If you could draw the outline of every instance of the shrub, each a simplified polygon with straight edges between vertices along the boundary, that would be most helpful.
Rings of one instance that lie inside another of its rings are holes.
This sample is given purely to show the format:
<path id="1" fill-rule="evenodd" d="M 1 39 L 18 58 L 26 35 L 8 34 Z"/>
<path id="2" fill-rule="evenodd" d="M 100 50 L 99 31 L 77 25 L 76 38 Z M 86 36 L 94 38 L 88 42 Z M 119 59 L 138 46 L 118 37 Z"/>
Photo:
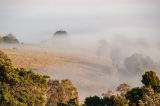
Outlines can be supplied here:
<path id="1" fill-rule="evenodd" d="M 2 52 L 0 50 L 0 105 L 5 106 L 34 106 L 32 105 L 38 106 L 42 106 L 45 100 L 44 97 L 43 97 L 47 90 L 47 81 L 45 77 L 35 73 L 31 71 L 27 71 L 23 68 L 14 68 L 11 63 L 11 61 L 8 61 L 8 59 L 6 55 Z"/>
<path id="2" fill-rule="evenodd" d="M 155 72 L 151 70 L 152 71 L 145 72 L 144 76 L 143 74 L 142 77 L 142 83 L 146 86 L 151 86 L 155 91 L 160 93 L 160 81 L 158 77 Z"/>
<path id="3" fill-rule="evenodd" d="M 2 41 L 4 42 L 2 43 L 19 43 L 18 39 L 12 34 L 7 34 L 9 35 L 4 36 Z"/>

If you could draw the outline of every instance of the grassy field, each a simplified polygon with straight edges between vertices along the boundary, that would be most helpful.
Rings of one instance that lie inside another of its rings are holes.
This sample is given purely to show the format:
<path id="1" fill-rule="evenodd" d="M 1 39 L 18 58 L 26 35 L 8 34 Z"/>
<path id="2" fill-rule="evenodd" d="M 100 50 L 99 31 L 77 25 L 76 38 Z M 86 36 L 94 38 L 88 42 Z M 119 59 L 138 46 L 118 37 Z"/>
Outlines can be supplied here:
<path id="1" fill-rule="evenodd" d="M 97 56 L 94 52 L 77 49 L 70 47 L 61 47 L 51 46 L 53 47 L 48 46 L 28 45 L 20 45 L 18 46 L 5 46 L 1 47 L 1 50 L 5 52 L 12 61 L 13 65 L 16 67 L 24 67 L 28 69 L 34 69 L 36 72 L 49 75 L 51 78 L 58 79 L 71 79 L 76 87 L 78 88 L 79 94 L 82 99 L 87 96 L 94 93 L 99 94 L 106 91 L 107 89 L 105 88 L 109 88 L 115 87 L 117 79 L 116 75 L 116 71 L 113 66 L 112 62 L 109 58 Z M 113 83 L 111 87 L 109 84 L 104 85 L 104 81 L 105 82 L 109 82 L 114 81 L 114 85 Z"/>

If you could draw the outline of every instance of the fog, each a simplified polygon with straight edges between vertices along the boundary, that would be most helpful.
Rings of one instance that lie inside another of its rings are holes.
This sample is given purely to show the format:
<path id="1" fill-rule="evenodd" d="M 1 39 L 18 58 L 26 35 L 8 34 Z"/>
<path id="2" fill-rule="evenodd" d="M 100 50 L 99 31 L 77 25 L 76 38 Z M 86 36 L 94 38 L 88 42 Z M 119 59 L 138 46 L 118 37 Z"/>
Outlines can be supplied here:
<path id="1" fill-rule="evenodd" d="M 86 96 L 93 95 L 100 95 L 110 89 L 115 91 L 117 86 L 122 83 L 127 83 L 133 87 L 142 86 L 141 81 L 141 77 L 144 72 L 150 69 L 154 69 L 160 75 L 160 64 L 159 51 L 158 46 L 156 46 L 159 41 L 159 39 L 156 40 L 156 37 L 150 38 L 144 37 L 130 38 L 123 36 L 118 36 L 120 35 L 115 36 L 111 39 L 104 38 L 102 39 L 96 39 L 92 40 L 84 38 L 83 42 L 77 42 L 79 38 L 72 35 L 67 35 L 67 39 L 66 37 L 60 39 L 55 37 L 42 43 L 34 44 L 26 44 L 15 46 L 17 45 L 1 45 L 0 48 L 5 50 L 5 49 L 13 51 L 9 54 L 15 54 L 15 59 L 22 55 L 24 60 L 20 60 L 20 62 L 25 61 L 25 64 L 29 64 L 27 67 L 32 69 L 37 72 L 42 74 L 49 75 L 52 79 L 56 79 L 60 80 L 65 79 L 71 79 L 73 83 L 77 88 L 79 93 L 80 99 L 83 101 Z M 32 64 L 35 64 L 33 60 L 37 60 L 37 63 L 45 64 L 43 67 L 32 67 Z M 46 65 L 48 62 L 47 60 L 43 60 L 43 58 L 51 60 L 53 59 L 54 63 L 51 62 L 51 66 Z M 42 53 L 43 55 L 38 56 Z M 19 61 L 18 59 L 14 60 Z M 38 61 L 37 58 L 34 57 L 38 57 Z"/>
<path id="2" fill-rule="evenodd" d="M 12 33 L 16 35 L 21 41 L 26 42 L 38 42 L 45 39 L 51 37 L 56 30 L 62 29 L 66 30 L 70 33 L 74 34 L 78 34 L 81 36 L 91 36 L 93 39 L 93 35 L 101 37 L 102 35 L 107 36 L 113 36 L 114 34 L 130 36 L 142 36 L 140 35 L 149 36 L 159 36 L 159 30 L 160 26 L 159 24 L 160 12 L 159 8 L 160 2 L 159 0 L 113 0 L 66 0 L 25 0 L 0 0 L 0 34 L 4 35 L 8 33 Z"/>
<path id="3" fill-rule="evenodd" d="M 141 86 L 141 75 L 148 69 L 155 69 L 159 75 L 160 59 L 159 55 L 160 49 L 160 11 L 159 9 L 160 1 L 158 0 L 91 0 L 21 0 L 0 0 L 0 34 L 5 35 L 12 32 L 24 45 L 19 46 L 28 50 L 37 50 L 40 52 L 58 53 L 59 58 L 63 58 L 66 63 L 63 67 L 57 67 L 53 64 L 52 68 L 45 67 L 37 70 L 41 73 L 51 75 L 52 78 L 61 79 L 70 78 L 78 89 L 80 96 L 84 99 L 85 96 L 94 95 L 100 95 L 109 89 L 114 89 L 121 83 L 126 82 L 132 86 Z M 54 38 L 53 35 L 57 30 L 63 30 L 67 31 L 68 35 L 67 37 L 58 39 Z M 124 63 L 128 57 L 128 62 L 135 65 L 135 69 L 131 67 L 127 67 L 131 65 Z M 137 68 L 142 70 L 138 72 Z M 136 56 L 140 58 L 138 60 Z M 145 62 L 149 60 L 151 62 Z M 134 63 L 136 60 L 137 64 Z M 134 72 L 129 71 L 130 69 Z M 135 60 L 131 57 L 135 58 Z"/>

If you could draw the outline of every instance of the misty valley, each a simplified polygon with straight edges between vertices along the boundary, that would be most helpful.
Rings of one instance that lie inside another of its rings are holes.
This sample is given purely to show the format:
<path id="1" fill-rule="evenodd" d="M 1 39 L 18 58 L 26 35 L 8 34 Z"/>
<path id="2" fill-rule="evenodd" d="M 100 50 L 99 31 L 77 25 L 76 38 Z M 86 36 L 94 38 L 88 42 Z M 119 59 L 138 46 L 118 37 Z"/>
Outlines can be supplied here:
<path id="1" fill-rule="evenodd" d="M 13 106 L 22 105 L 33 105 L 62 106 L 79 106 L 83 105 L 90 106 L 130 106 L 134 105 L 139 106 L 158 106 L 160 102 L 159 96 L 160 98 L 159 89 L 160 91 L 159 70 L 160 66 L 159 61 L 157 54 L 152 54 L 151 50 L 159 52 L 158 44 L 156 48 L 151 48 L 160 42 L 156 39 L 152 39 L 158 43 L 151 44 L 146 37 L 132 39 L 122 36 L 116 36 L 111 39 L 100 39 L 94 42 L 88 42 L 86 47 L 83 42 L 75 42 L 77 38 L 72 38 L 73 35 L 68 34 L 66 31 L 58 31 L 53 34 L 53 37 L 48 40 L 44 41 L 40 43 L 32 44 L 22 42 L 17 39 L 13 34 L 9 34 L 4 37 L 8 37 L 7 41 L 6 43 L 3 36 L 1 41 L 2 41 L 0 46 L 1 50 L 1 105 L 9 105 Z M 33 93 L 31 92 L 36 92 L 33 97 L 27 93 Z"/>
<path id="2" fill-rule="evenodd" d="M 160 0 L 0 0 L 0 106 L 160 106 L 160 23 Z"/>

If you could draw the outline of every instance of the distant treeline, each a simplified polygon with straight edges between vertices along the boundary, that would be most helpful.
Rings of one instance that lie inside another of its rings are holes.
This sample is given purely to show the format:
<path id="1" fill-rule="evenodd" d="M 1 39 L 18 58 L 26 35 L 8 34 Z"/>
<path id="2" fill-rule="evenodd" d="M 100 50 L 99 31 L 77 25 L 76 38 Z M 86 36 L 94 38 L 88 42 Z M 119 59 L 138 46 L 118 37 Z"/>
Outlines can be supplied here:
<path id="1" fill-rule="evenodd" d="M 19 42 L 19 41 L 13 34 L 9 34 L 5 36 L 0 36 L 0 43 L 5 43 L 14 44 L 18 44 Z"/>

